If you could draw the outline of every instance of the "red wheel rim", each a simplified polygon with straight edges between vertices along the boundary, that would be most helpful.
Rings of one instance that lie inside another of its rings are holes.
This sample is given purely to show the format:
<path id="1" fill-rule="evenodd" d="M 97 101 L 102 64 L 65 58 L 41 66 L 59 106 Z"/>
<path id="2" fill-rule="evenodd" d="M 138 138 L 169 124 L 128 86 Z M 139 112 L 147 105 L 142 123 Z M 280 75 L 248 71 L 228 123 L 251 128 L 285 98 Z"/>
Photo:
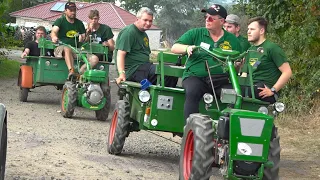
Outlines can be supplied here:
<path id="1" fill-rule="evenodd" d="M 111 145 L 113 141 L 115 134 L 117 124 L 118 116 L 118 112 L 116 109 L 113 114 L 111 125 L 109 131 L 109 145 Z"/>
<path id="2" fill-rule="evenodd" d="M 188 180 L 190 176 L 192 166 L 192 162 L 194 149 L 194 137 L 193 132 L 194 131 L 190 130 L 187 135 L 183 157 L 183 175 L 185 180 Z"/>

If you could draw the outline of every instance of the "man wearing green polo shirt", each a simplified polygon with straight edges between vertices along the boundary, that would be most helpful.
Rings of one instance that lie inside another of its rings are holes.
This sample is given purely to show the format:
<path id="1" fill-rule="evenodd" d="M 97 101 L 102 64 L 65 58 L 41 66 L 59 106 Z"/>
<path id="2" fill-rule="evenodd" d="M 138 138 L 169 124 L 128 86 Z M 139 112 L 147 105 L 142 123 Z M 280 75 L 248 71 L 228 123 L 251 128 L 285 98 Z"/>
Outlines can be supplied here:
<path id="1" fill-rule="evenodd" d="M 266 38 L 267 27 L 268 23 L 266 19 L 262 17 L 257 17 L 249 20 L 248 31 L 248 41 L 254 45 L 248 49 L 253 51 L 250 51 L 247 56 L 245 60 L 249 62 L 253 69 L 252 75 L 255 86 L 255 96 L 259 99 L 273 103 L 276 101 L 279 92 L 289 80 L 292 74 L 290 66 L 288 62 L 285 54 L 281 48 L 276 44 L 270 41 Z M 259 53 L 254 51 L 259 51 Z"/>
<path id="2" fill-rule="evenodd" d="M 239 32 L 240 32 L 240 19 L 237 15 L 233 14 L 229 14 L 226 18 L 224 25 L 224 29 L 229 32 L 233 34 L 237 37 L 239 41 L 243 51 L 249 50 L 247 49 L 252 45 L 248 42 L 247 38 L 243 37 Z"/>
<path id="3" fill-rule="evenodd" d="M 152 64 L 149 60 L 149 56 L 151 52 L 149 45 L 149 40 L 148 36 L 145 31 L 151 28 L 153 20 L 153 12 L 149 8 L 143 7 L 138 11 L 137 15 L 137 19 L 134 24 L 125 27 L 119 34 L 116 41 L 115 52 L 115 57 L 117 65 L 117 69 L 119 76 L 116 80 L 118 84 L 123 81 L 127 80 L 136 82 L 140 82 L 144 79 L 148 79 L 152 84 L 156 84 L 157 78 L 155 73 L 156 69 L 156 65 Z M 178 78 L 174 77 L 165 77 L 165 86 L 171 87 L 175 87 L 177 82 Z"/>
<path id="4" fill-rule="evenodd" d="M 209 79 L 209 75 L 205 67 L 205 61 L 208 60 L 209 66 L 213 66 L 218 63 L 210 56 L 203 52 L 193 52 L 193 50 L 197 45 L 210 50 L 214 48 L 221 48 L 227 50 L 234 50 L 242 52 L 239 41 L 236 36 L 224 30 L 223 27 L 227 13 L 226 9 L 222 6 L 214 3 L 210 8 L 201 10 L 205 13 L 206 24 L 206 28 L 198 28 L 189 30 L 179 38 L 173 46 L 171 50 L 173 53 L 182 54 L 187 53 L 189 56 L 183 76 L 183 80 L 182 84 L 185 90 L 186 96 L 184 107 L 184 116 L 186 120 L 190 114 L 199 112 L 199 102 L 205 93 L 212 93 L 212 90 Z M 230 87 L 228 76 L 228 74 L 223 73 L 223 68 L 220 66 L 210 70 L 216 92 L 219 94 L 220 89 L 226 86 Z"/>

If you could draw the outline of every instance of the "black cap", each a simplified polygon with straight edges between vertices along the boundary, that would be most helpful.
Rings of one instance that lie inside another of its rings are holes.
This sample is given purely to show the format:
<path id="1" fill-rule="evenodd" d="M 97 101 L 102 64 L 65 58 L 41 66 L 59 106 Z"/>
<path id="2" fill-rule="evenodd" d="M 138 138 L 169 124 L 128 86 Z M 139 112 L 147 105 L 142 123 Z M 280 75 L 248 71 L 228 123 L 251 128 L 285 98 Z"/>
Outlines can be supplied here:
<path id="1" fill-rule="evenodd" d="M 222 6 L 218 4 L 213 4 L 210 8 L 206 9 L 202 9 L 201 12 L 203 12 L 207 13 L 211 15 L 219 15 L 223 18 L 225 19 L 227 16 L 227 10 Z"/>
<path id="2" fill-rule="evenodd" d="M 65 9 L 76 9 L 76 4 L 73 2 L 67 2 L 65 5 Z"/>

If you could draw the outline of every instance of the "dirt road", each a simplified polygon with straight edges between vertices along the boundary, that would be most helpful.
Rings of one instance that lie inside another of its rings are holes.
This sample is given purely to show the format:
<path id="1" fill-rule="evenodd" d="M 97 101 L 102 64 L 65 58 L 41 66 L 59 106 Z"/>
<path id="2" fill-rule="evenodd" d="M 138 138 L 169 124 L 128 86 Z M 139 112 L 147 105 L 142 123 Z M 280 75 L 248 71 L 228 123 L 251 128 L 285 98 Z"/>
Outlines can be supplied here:
<path id="1" fill-rule="evenodd" d="M 10 180 L 31 179 L 84 179 L 129 180 L 178 180 L 179 144 L 164 139 L 145 131 L 130 134 L 126 141 L 123 152 L 121 156 L 115 156 L 107 154 L 106 144 L 109 125 L 110 121 L 104 122 L 100 122 L 96 120 L 93 112 L 77 107 L 75 117 L 71 119 L 66 119 L 61 116 L 59 112 L 60 108 L 59 103 L 61 92 L 52 87 L 43 87 L 34 89 L 29 94 L 28 103 L 22 103 L 18 101 L 18 89 L 15 78 L 14 79 L 0 80 L 0 102 L 5 104 L 9 112 L 8 119 L 8 151 L 7 158 L 6 179 Z M 311 159 L 302 155 L 291 157 L 287 154 L 282 156 L 281 171 L 281 179 L 320 179 L 319 166 L 320 162 L 319 159 Z M 112 86 L 112 110 L 117 98 L 116 93 L 116 87 Z M 114 78 L 114 71 L 112 75 Z"/>

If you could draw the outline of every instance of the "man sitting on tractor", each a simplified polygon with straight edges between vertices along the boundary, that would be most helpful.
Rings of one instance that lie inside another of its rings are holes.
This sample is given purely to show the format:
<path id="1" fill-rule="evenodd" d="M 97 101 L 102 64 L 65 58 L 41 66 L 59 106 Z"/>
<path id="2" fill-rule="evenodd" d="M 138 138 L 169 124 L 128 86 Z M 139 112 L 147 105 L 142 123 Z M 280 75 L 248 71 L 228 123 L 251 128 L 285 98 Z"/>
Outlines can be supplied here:
<path id="1" fill-rule="evenodd" d="M 288 81 L 291 77 L 292 73 L 290 66 L 288 62 L 285 54 L 281 48 L 276 44 L 270 41 L 266 38 L 267 27 L 268 23 L 266 19 L 262 17 L 257 17 L 249 20 L 248 31 L 248 41 L 254 45 L 248 49 L 253 51 L 250 51 L 246 57 L 246 61 L 252 66 L 253 70 L 252 77 L 253 75 L 253 82 L 255 85 L 255 97 L 262 100 L 267 102 L 274 103 L 277 99 L 278 93 L 284 86 Z M 253 52 L 255 51 L 259 51 L 261 53 Z"/>
<path id="2" fill-rule="evenodd" d="M 114 35 L 110 27 L 104 24 L 100 24 L 99 21 L 99 11 L 97 10 L 90 10 L 90 12 L 88 16 L 90 20 L 89 24 L 88 22 L 88 27 L 86 31 L 87 36 L 86 37 L 86 41 L 89 41 L 89 35 L 91 35 L 91 39 L 92 43 L 96 43 L 101 44 L 104 46 L 106 46 L 109 48 L 108 57 L 107 61 L 111 62 L 113 54 L 114 46 L 115 43 L 113 39 Z M 99 60 L 103 60 L 103 55 L 101 54 L 96 54 L 99 58 Z"/>
<path id="3" fill-rule="evenodd" d="M 59 40 L 66 44 L 76 47 L 77 41 L 82 43 L 85 39 L 85 28 L 83 24 L 80 20 L 76 18 L 76 4 L 73 2 L 67 2 L 65 5 L 64 15 L 59 18 L 54 22 L 53 27 L 51 33 L 51 38 L 53 43 L 58 43 L 58 39 Z M 67 66 L 69 71 L 68 80 L 72 76 L 76 75 L 74 69 L 74 59 L 76 55 L 72 50 L 72 49 L 66 46 L 62 45 L 55 48 L 54 53 L 55 57 L 64 57 Z M 99 60 L 96 55 L 90 55 L 88 57 L 91 67 L 95 67 Z M 82 74 L 85 68 L 85 64 L 84 66 L 79 73 Z"/>
<path id="4" fill-rule="evenodd" d="M 156 84 L 157 80 L 156 69 L 156 65 L 151 63 L 150 64 L 149 56 L 151 52 L 149 44 L 149 39 L 147 34 L 145 31 L 151 28 L 153 20 L 153 12 L 149 8 L 143 7 L 138 11 L 137 16 L 135 23 L 125 27 L 119 34 L 116 41 L 115 53 L 115 57 L 117 65 L 117 69 L 119 76 L 116 80 L 118 84 L 122 81 L 129 80 L 129 81 L 140 82 L 144 79 L 148 79 L 152 84 Z M 165 86 L 171 87 L 175 87 L 177 82 L 178 78 L 174 77 L 165 77 Z"/>
<path id="5" fill-rule="evenodd" d="M 41 26 L 40 26 L 36 28 L 36 39 L 35 41 L 31 41 L 27 43 L 23 52 L 21 55 L 21 58 L 23 58 L 29 55 L 30 56 L 40 56 L 40 47 L 39 49 L 38 45 L 40 38 L 45 37 L 46 35 L 46 31 L 45 27 Z M 46 50 L 45 53 L 46 56 L 53 56 L 53 51 L 51 50 Z"/>
<path id="6" fill-rule="evenodd" d="M 206 28 L 197 28 L 189 30 L 179 38 L 173 46 L 171 50 L 173 53 L 182 54 L 187 53 L 189 57 L 183 76 L 183 80 L 182 85 L 185 90 L 186 98 L 184 106 L 184 118 L 187 119 L 191 113 L 199 113 L 199 102 L 205 93 L 213 91 L 210 82 L 209 76 L 206 67 L 205 61 L 208 60 L 209 66 L 214 66 L 217 62 L 210 56 L 204 53 L 198 52 L 193 52 L 193 50 L 197 45 L 210 50 L 214 48 L 219 48 L 227 50 L 243 51 L 241 49 L 240 43 L 236 36 L 226 31 L 222 28 L 227 16 L 227 11 L 223 6 L 216 4 L 207 9 L 202 9 L 202 12 L 207 13 L 204 17 L 206 21 Z M 228 75 L 229 74 L 223 73 L 223 69 L 219 66 L 210 70 L 213 82 L 214 88 L 217 92 L 223 87 L 230 86 Z"/>

